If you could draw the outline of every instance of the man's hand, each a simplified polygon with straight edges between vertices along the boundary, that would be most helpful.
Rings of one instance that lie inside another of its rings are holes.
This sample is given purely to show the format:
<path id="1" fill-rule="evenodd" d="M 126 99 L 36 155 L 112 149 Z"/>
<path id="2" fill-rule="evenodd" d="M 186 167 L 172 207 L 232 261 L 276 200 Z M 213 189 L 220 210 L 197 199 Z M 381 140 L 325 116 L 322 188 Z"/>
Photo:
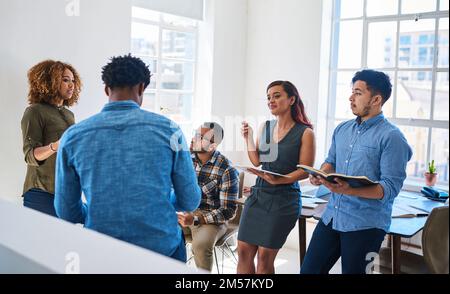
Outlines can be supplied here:
<path id="1" fill-rule="evenodd" d="M 321 184 L 322 184 L 326 187 L 332 192 L 338 194 L 350 194 L 350 190 L 352 189 L 348 183 L 344 181 L 337 178 L 334 178 L 334 181 L 338 182 L 335 184 L 329 182 L 322 178 L 319 179 L 319 180 Z"/>
<path id="2" fill-rule="evenodd" d="M 320 177 L 319 176 L 309 175 L 309 179 L 311 184 L 316 186 L 320 186 L 322 184 L 320 180 Z"/>
<path id="3" fill-rule="evenodd" d="M 193 213 L 177 212 L 178 220 L 179 224 L 183 227 L 187 227 L 193 224 L 193 221 L 194 217 Z"/>

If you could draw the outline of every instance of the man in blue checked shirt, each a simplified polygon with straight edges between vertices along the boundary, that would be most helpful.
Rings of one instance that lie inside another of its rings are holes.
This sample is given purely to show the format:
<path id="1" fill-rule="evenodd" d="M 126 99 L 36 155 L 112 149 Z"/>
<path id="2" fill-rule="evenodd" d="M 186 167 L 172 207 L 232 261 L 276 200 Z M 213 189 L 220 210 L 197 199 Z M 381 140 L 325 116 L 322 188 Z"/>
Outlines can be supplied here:
<path id="1" fill-rule="evenodd" d="M 326 274 L 341 256 L 342 274 L 360 274 L 369 273 L 366 268 L 371 260 L 371 253 L 378 253 L 382 242 L 390 227 L 392 207 L 395 197 L 399 194 L 406 176 L 406 166 L 412 155 L 412 151 L 401 131 L 384 117 L 381 108 L 391 95 L 392 87 L 388 76 L 384 73 L 372 70 L 363 70 L 356 73 L 352 80 L 352 94 L 349 99 L 352 111 L 357 118 L 340 124 L 335 130 L 328 156 L 320 169 L 328 173 L 333 172 L 354 176 L 366 176 L 379 184 L 352 189 L 346 182 L 336 179 L 336 185 L 317 177 L 309 176 L 312 184 L 325 186 L 333 193 L 326 209 L 314 232 L 301 268 L 301 274 Z"/>
<path id="2" fill-rule="evenodd" d="M 183 229 L 184 235 L 191 235 L 195 264 L 200 268 L 211 271 L 213 262 L 213 249 L 216 243 L 225 233 L 227 229 L 227 221 L 235 215 L 236 205 L 233 201 L 237 199 L 239 187 L 239 179 L 237 171 L 231 166 L 231 162 L 216 149 L 221 142 L 224 135 L 224 131 L 218 123 L 212 122 L 205 122 L 197 129 L 194 137 L 191 143 L 191 148 L 193 165 L 197 175 L 199 185 L 202 192 L 202 199 L 199 208 L 193 212 L 179 212 L 179 222 Z"/>
<path id="3" fill-rule="evenodd" d="M 57 215 L 61 218 L 74 223 L 83 223 L 85 227 L 173 258 L 185 262 L 186 252 L 182 232 L 178 224 L 177 209 L 194 210 L 198 207 L 201 195 L 186 142 L 179 127 L 169 119 L 157 114 L 140 109 L 144 91 L 150 82 L 150 71 L 143 61 L 138 58 L 127 55 L 113 58 L 103 69 L 102 76 L 109 101 L 99 113 L 69 128 L 62 137 L 57 156 L 55 206 Z M 86 196 L 87 204 L 81 201 L 81 191 Z"/>

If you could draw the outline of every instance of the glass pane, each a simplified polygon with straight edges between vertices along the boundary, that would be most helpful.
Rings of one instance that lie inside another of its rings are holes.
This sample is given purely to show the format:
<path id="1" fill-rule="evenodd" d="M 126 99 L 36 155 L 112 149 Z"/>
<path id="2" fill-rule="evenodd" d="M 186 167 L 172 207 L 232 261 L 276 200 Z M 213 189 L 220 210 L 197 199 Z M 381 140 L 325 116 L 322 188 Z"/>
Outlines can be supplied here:
<path id="1" fill-rule="evenodd" d="M 371 16 L 390 15 L 397 14 L 398 10 L 398 0 L 367 0 L 367 6 L 366 10 L 367 16 Z"/>
<path id="2" fill-rule="evenodd" d="M 354 74 L 353 72 L 337 72 L 336 87 L 336 94 L 335 101 L 336 99 L 335 110 L 335 118 L 340 118 L 351 119 L 355 118 L 351 110 L 349 98 L 351 94 L 352 88 L 351 80 Z"/>
<path id="3" fill-rule="evenodd" d="M 401 10 L 402 14 L 418 13 L 434 11 L 436 10 L 436 0 L 402 0 L 402 6 Z"/>
<path id="4" fill-rule="evenodd" d="M 438 55 L 438 66 L 441 67 L 447 67 L 448 69 L 449 63 L 449 19 L 447 18 L 442 18 L 439 22 L 439 27 L 438 48 L 439 48 Z"/>
<path id="5" fill-rule="evenodd" d="M 361 17 L 363 13 L 363 1 L 359 0 L 339 0 L 341 1 L 336 1 L 336 3 L 340 3 L 340 10 L 338 10 L 338 12 L 340 16 L 340 18 L 344 18 Z"/>
<path id="6" fill-rule="evenodd" d="M 135 18 L 153 21 L 158 22 L 159 20 L 159 13 L 155 11 L 150 10 L 134 6 L 132 8 L 132 17 Z"/>
<path id="7" fill-rule="evenodd" d="M 395 65 L 396 48 L 397 22 L 377 22 L 375 23 L 369 23 L 368 32 L 368 58 L 367 63 L 369 68 L 373 68 L 394 67 Z"/>
<path id="8" fill-rule="evenodd" d="M 434 117 L 435 120 L 449 120 L 449 72 L 438 72 L 436 78 L 436 89 L 435 96 Z"/>
<path id="9" fill-rule="evenodd" d="M 449 4 L 448 0 L 440 0 L 440 10 L 449 10 Z"/>
<path id="10" fill-rule="evenodd" d="M 192 107 L 193 96 L 191 94 L 169 93 L 161 93 L 160 100 L 160 113 L 168 117 L 178 123 L 186 122 L 187 121 L 191 121 Z"/>
<path id="11" fill-rule="evenodd" d="M 155 93 L 145 93 L 143 98 L 142 107 L 141 105 L 142 109 L 143 109 L 154 112 L 156 111 L 155 107 L 156 103 L 155 104 L 156 99 L 155 97 Z"/>
<path id="12" fill-rule="evenodd" d="M 358 21 L 344 21 L 340 22 L 339 30 L 338 51 L 338 68 L 360 68 L 361 66 L 362 35 L 362 21 L 356 20 Z"/>
<path id="13" fill-rule="evenodd" d="M 449 182 L 449 129 L 432 129 L 432 143 L 430 147 L 431 149 L 431 159 L 435 159 L 435 165 L 437 169 L 438 177 L 439 182 Z"/>
<path id="14" fill-rule="evenodd" d="M 410 21 L 404 21 L 400 22 L 399 53 L 399 67 L 406 68 L 431 67 L 433 66 L 434 56 L 434 43 L 435 23 L 435 19 L 426 19 L 428 20 Z"/>
<path id="15" fill-rule="evenodd" d="M 391 96 L 388 100 L 382 107 L 382 110 L 385 117 L 393 117 L 393 104 L 394 98 L 396 91 L 394 80 L 394 72 L 388 71 L 382 71 L 385 73 L 390 77 L 390 80 L 393 86 Z"/>
<path id="16" fill-rule="evenodd" d="M 141 55 L 145 55 L 156 56 L 157 54 L 158 42 L 159 34 L 159 30 L 158 26 L 144 24 L 133 22 L 132 27 L 131 35 L 132 41 L 131 49 L 133 53 Z"/>
<path id="17" fill-rule="evenodd" d="M 424 177 L 424 173 L 426 168 L 426 157 L 427 151 L 428 133 L 428 129 L 424 128 L 405 126 L 399 126 L 400 130 L 402 131 L 406 138 L 409 144 L 413 151 L 412 159 L 407 163 L 407 177 Z"/>
<path id="18" fill-rule="evenodd" d="M 396 113 L 398 118 L 405 118 L 428 119 L 430 118 L 432 72 L 424 71 L 420 71 L 418 72 L 398 72 L 397 91 L 397 109 Z"/>
<path id="19" fill-rule="evenodd" d="M 191 33 L 187 33 L 168 30 L 163 30 L 162 39 L 162 53 L 163 57 L 175 58 L 194 59 L 195 55 L 195 34 Z"/>
<path id="20" fill-rule="evenodd" d="M 167 23 L 168 24 L 175 26 L 179 26 L 188 28 L 191 27 L 191 28 L 196 26 L 197 22 L 197 21 L 187 18 L 176 16 L 168 14 L 163 14 L 163 21 Z"/>
<path id="21" fill-rule="evenodd" d="M 168 61 L 163 61 L 161 65 L 161 88 L 164 89 L 189 90 L 193 90 L 194 68 L 193 64 L 191 63 L 174 62 Z"/>

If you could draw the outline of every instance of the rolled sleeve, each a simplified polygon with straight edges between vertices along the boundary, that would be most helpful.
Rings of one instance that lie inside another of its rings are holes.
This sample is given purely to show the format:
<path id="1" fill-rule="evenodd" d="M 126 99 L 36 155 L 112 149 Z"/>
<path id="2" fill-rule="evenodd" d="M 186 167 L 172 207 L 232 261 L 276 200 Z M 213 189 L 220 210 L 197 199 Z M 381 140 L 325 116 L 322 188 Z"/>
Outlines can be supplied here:
<path id="1" fill-rule="evenodd" d="M 380 165 L 380 179 L 379 183 L 382 187 L 384 192 L 384 196 L 381 200 L 384 202 L 392 201 L 399 193 L 407 176 L 406 171 L 407 162 L 412 158 L 412 150 L 402 133 L 398 130 L 393 130 L 387 137 L 381 156 Z"/>
<path id="2" fill-rule="evenodd" d="M 335 142 L 336 130 L 335 130 L 332 137 L 332 142 L 329 150 L 328 155 L 324 162 L 325 163 L 331 164 L 334 167 L 336 167 L 336 144 Z"/>
<path id="3" fill-rule="evenodd" d="M 198 208 L 201 198 L 201 191 L 197 183 L 197 178 L 192 164 L 192 160 L 189 152 L 188 151 L 187 144 L 180 129 L 172 136 L 172 140 L 177 140 L 177 144 L 171 144 L 172 148 L 175 148 L 174 152 L 172 176 L 171 176 L 173 185 L 172 202 L 178 211 L 193 211 Z"/>
<path id="4" fill-rule="evenodd" d="M 82 202 L 81 195 L 81 186 L 79 177 L 74 167 L 70 161 L 70 156 L 69 156 L 66 144 L 66 136 L 64 135 L 60 142 L 59 150 L 57 154 L 56 167 L 55 200 L 55 210 L 58 217 L 73 223 L 84 223 L 87 212 L 87 206 Z"/>
<path id="5" fill-rule="evenodd" d="M 24 158 L 26 163 L 31 166 L 38 166 L 42 165 L 46 161 L 39 161 L 35 159 L 34 152 L 35 148 L 43 146 L 43 127 L 44 129 L 43 121 L 39 113 L 32 108 L 28 107 L 25 111 L 21 121 L 21 126 L 23 142 L 23 148 Z"/>

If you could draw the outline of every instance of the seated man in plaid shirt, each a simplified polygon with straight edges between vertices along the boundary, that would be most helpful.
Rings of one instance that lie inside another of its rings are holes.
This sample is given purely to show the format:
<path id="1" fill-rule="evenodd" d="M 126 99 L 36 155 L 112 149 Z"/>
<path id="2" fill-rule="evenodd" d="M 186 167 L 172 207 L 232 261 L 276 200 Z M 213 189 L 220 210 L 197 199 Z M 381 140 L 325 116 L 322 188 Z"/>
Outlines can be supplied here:
<path id="1" fill-rule="evenodd" d="M 213 263 L 213 249 L 216 243 L 225 233 L 227 229 L 227 221 L 235 215 L 236 205 L 233 201 L 237 199 L 239 186 L 239 179 L 237 171 L 232 167 L 230 161 L 216 149 L 221 142 L 224 134 L 222 127 L 218 124 L 213 122 L 207 122 L 197 129 L 191 144 L 192 159 L 202 193 L 201 203 L 198 209 L 193 212 L 182 212 L 178 213 L 178 220 L 183 229 L 184 235 L 191 235 L 192 239 L 192 248 L 196 265 L 200 268 L 211 271 Z"/>

